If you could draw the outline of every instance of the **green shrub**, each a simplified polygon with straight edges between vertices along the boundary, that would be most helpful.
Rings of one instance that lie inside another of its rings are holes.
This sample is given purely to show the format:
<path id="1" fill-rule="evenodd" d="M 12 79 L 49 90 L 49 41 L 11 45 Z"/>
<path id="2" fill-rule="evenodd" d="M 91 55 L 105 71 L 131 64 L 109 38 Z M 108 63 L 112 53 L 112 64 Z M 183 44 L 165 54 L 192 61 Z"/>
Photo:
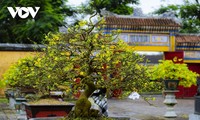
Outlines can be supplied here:
<path id="1" fill-rule="evenodd" d="M 188 69 L 187 64 L 173 63 L 173 61 L 169 60 L 161 60 L 159 64 L 154 66 L 151 72 L 153 73 L 151 74 L 150 75 L 152 80 L 156 80 L 161 81 L 166 79 L 168 80 L 172 79 L 173 80 L 180 80 L 179 85 L 181 85 L 185 87 L 189 87 L 193 85 L 196 85 L 197 81 L 197 77 L 200 75 Z"/>

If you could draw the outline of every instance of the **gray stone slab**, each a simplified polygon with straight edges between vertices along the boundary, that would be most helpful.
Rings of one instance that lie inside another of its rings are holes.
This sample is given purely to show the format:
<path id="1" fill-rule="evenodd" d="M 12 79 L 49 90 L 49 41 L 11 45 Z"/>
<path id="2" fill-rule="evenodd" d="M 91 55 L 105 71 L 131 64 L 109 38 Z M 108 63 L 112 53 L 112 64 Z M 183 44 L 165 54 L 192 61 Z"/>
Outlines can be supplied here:
<path id="1" fill-rule="evenodd" d="M 27 120 L 27 119 L 26 115 L 18 115 L 17 118 L 17 120 Z"/>
<path id="2" fill-rule="evenodd" d="M 11 116 L 7 116 L 8 120 L 17 120 L 17 117 L 15 116 L 9 115 Z"/>
<path id="3" fill-rule="evenodd" d="M 120 116 L 116 117 L 108 117 L 113 119 L 116 120 L 130 120 L 130 117 L 127 117 Z"/>
<path id="4" fill-rule="evenodd" d="M 16 120 L 17 118 L 16 112 L 12 110 L 3 110 L 4 112 L 4 114 L 7 118 L 7 120 Z"/>
<path id="5" fill-rule="evenodd" d="M 200 120 L 200 115 L 194 114 L 190 114 L 189 116 L 189 120 Z"/>
<path id="6" fill-rule="evenodd" d="M 0 114 L 0 120 L 8 120 L 7 116 L 5 114 L 1 113 Z"/>

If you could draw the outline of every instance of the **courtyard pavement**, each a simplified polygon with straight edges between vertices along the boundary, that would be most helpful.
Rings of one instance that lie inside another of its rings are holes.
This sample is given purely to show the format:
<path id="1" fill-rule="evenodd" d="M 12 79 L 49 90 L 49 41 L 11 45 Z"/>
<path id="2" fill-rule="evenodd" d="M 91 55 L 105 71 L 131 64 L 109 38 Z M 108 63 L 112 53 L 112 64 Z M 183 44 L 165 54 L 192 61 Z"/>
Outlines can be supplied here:
<path id="1" fill-rule="evenodd" d="M 148 103 L 141 98 L 136 100 L 126 99 L 120 100 L 122 99 L 110 99 L 108 100 L 108 104 L 109 116 L 114 117 L 128 117 L 132 120 L 189 120 L 189 115 L 193 114 L 194 112 L 194 99 L 177 99 L 178 103 L 175 107 L 175 110 L 178 116 L 177 118 L 164 118 L 163 115 L 164 115 L 166 111 L 166 107 L 163 103 L 164 99 L 162 96 L 156 96 L 156 99 L 153 101 L 148 101 L 154 105 L 149 105 L 149 103 Z M 4 104 L 0 103 L 0 120 L 26 120 L 26 119 L 25 115 L 21 114 L 23 115 L 17 114 L 17 112 L 16 111 L 9 108 L 8 104 Z"/>
<path id="2" fill-rule="evenodd" d="M 166 111 L 166 107 L 163 103 L 164 99 L 164 97 L 160 96 L 156 96 L 156 98 L 153 102 L 152 100 L 148 101 L 153 105 L 149 105 L 145 100 L 141 98 L 136 100 L 127 99 L 123 100 L 119 100 L 111 99 L 108 101 L 109 109 L 109 115 L 112 116 L 124 116 L 132 118 L 130 119 L 133 120 L 189 120 L 189 115 L 193 114 L 194 112 L 194 99 L 177 99 L 178 104 L 173 108 L 175 109 L 177 116 L 177 118 L 167 118 L 163 117 Z"/>

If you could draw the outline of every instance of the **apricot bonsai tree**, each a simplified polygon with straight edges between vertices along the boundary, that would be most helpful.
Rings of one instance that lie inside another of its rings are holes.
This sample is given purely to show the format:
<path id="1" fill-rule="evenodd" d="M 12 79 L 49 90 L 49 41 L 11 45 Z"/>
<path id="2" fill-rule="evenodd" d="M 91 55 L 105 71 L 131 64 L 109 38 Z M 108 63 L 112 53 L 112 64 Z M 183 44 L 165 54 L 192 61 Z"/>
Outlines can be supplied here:
<path id="1" fill-rule="evenodd" d="M 141 63 L 145 61 L 143 58 L 132 50 L 129 47 L 123 40 L 118 39 L 118 35 L 119 31 L 113 31 L 109 34 L 105 34 L 103 30 L 104 26 L 102 19 L 94 24 L 93 22 L 82 21 L 77 25 L 73 27 L 68 28 L 67 34 L 55 36 L 51 34 L 46 39 L 49 43 L 47 48 L 49 53 L 56 59 L 65 59 L 65 70 L 67 75 L 63 76 L 66 81 L 72 81 L 79 79 L 80 81 L 78 85 L 82 90 L 84 90 L 79 99 L 77 100 L 73 114 L 73 117 L 95 117 L 99 115 L 91 109 L 91 104 L 88 99 L 96 89 L 106 89 L 108 94 L 111 90 L 120 88 L 126 91 L 136 91 L 140 92 L 146 89 L 149 89 L 148 84 L 150 82 L 148 78 L 147 68 Z"/>
<path id="2" fill-rule="evenodd" d="M 145 63 L 144 59 L 130 48 L 125 42 L 118 37 L 119 31 L 117 30 L 107 34 L 104 33 L 104 21 L 103 19 L 94 23 L 90 21 L 81 21 L 77 26 L 69 27 L 66 34 L 61 33 L 53 34 L 51 33 L 46 36 L 45 41 L 47 43 L 43 53 L 33 58 L 32 67 L 27 68 L 28 73 L 24 73 L 24 75 L 16 76 L 12 77 L 20 77 L 21 80 L 26 78 L 26 81 L 30 80 L 30 86 L 36 89 L 42 94 L 47 93 L 51 90 L 58 88 L 66 83 L 70 83 L 73 84 L 77 79 L 81 81 L 77 84 L 79 88 L 83 90 L 82 94 L 76 102 L 75 108 L 72 115 L 74 117 L 97 117 L 100 113 L 91 110 L 91 103 L 88 99 L 95 90 L 100 89 L 105 89 L 107 93 L 115 89 L 123 89 L 123 91 L 134 91 L 141 92 L 152 88 L 148 86 L 150 82 L 147 68 L 143 63 Z M 13 81 L 12 85 L 16 85 L 16 81 Z M 12 78 L 6 78 L 7 80 Z"/>

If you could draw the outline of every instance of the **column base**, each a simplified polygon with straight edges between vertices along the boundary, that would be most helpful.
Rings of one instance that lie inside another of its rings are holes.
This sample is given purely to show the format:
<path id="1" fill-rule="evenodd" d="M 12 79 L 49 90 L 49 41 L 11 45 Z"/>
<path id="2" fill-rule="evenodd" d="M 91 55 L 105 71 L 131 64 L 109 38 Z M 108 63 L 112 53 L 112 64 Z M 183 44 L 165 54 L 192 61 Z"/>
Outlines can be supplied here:
<path id="1" fill-rule="evenodd" d="M 165 113 L 164 117 L 169 118 L 173 118 L 177 117 L 177 115 L 174 110 L 173 108 L 167 108 L 167 112 Z"/>

